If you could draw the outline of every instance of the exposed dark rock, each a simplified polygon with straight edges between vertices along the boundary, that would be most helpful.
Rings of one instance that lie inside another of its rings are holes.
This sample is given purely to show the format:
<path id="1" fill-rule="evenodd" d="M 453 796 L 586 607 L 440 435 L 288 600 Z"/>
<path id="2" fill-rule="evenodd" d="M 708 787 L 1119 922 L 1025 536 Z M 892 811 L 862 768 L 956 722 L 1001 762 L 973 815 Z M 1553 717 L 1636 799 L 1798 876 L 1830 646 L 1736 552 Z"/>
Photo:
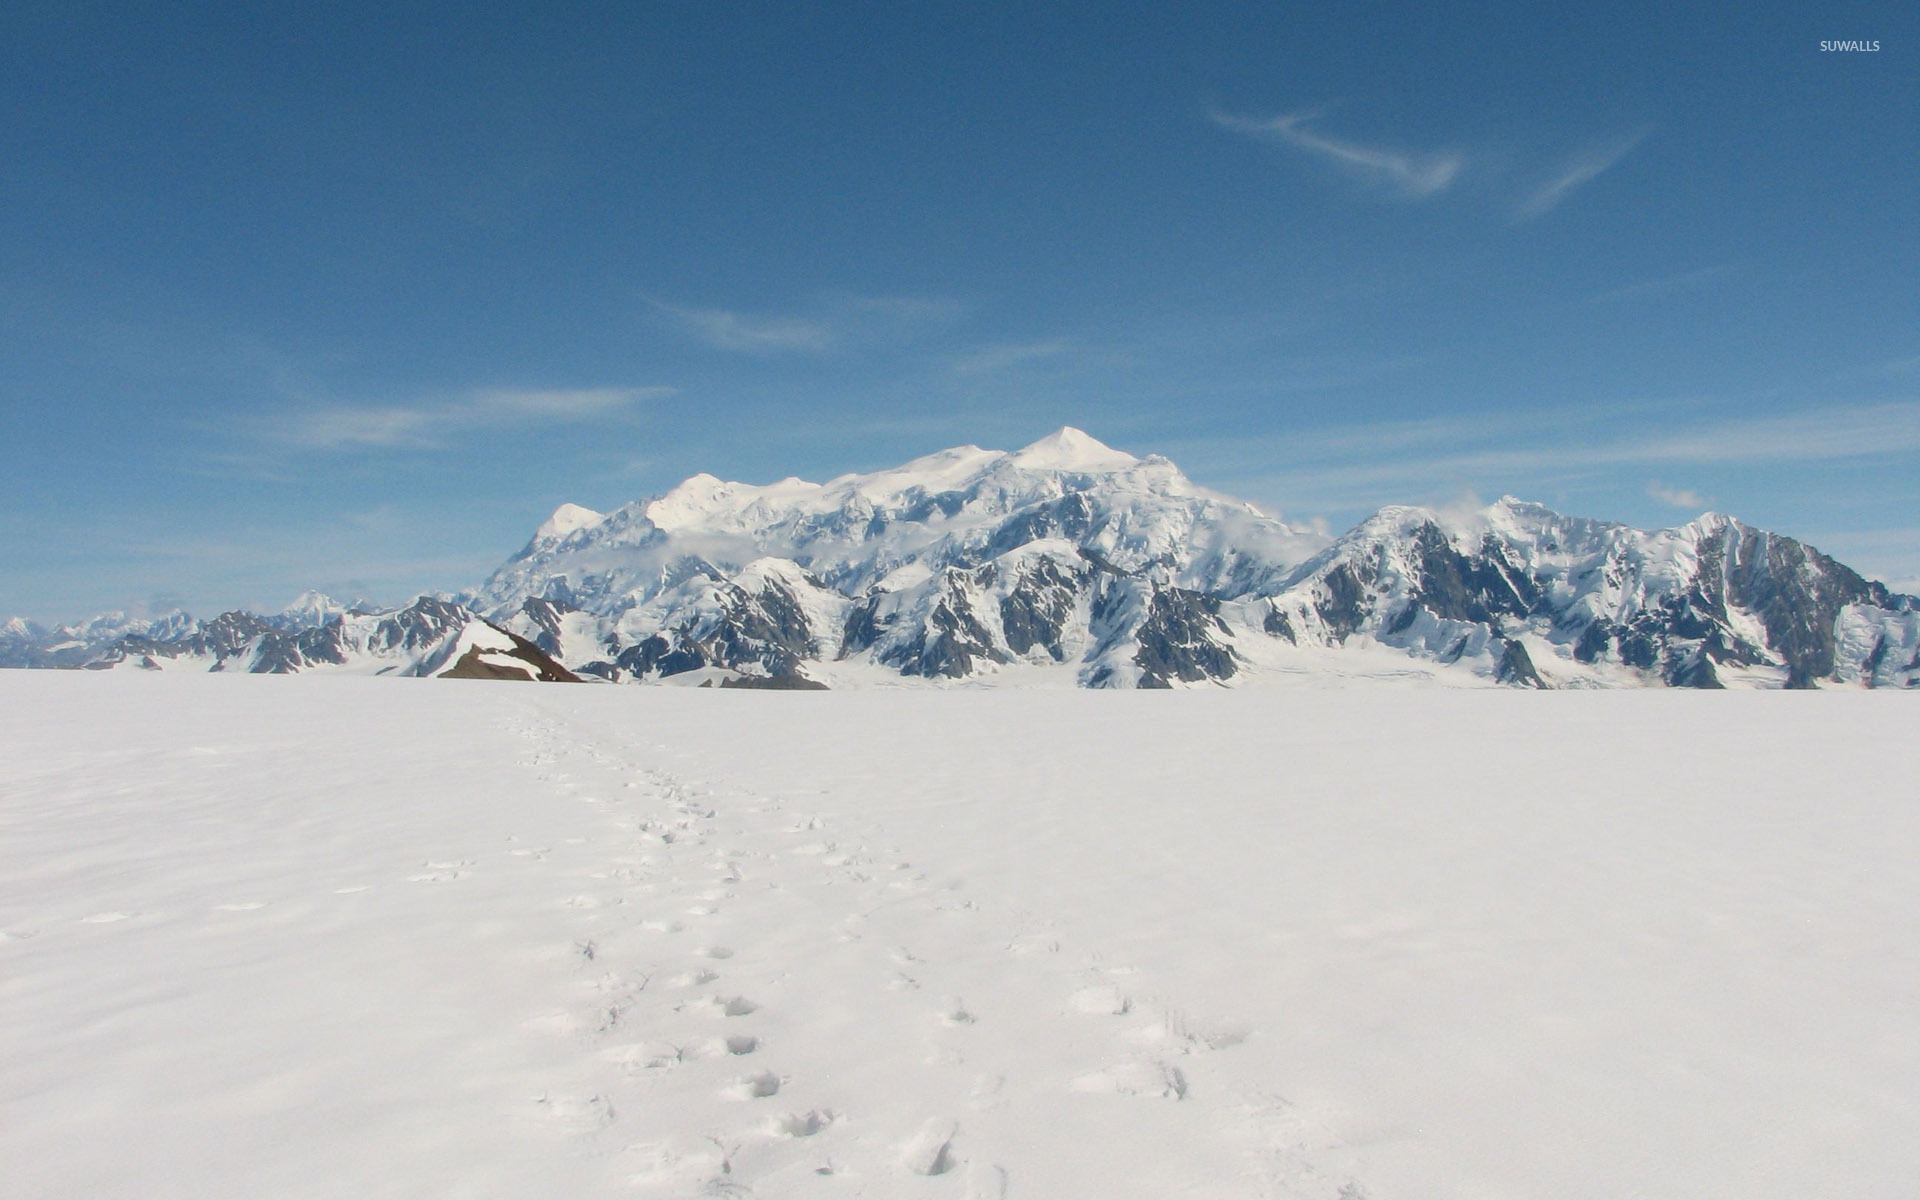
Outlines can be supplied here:
<path id="1" fill-rule="evenodd" d="M 1326 573 L 1315 601 L 1315 608 L 1334 642 L 1342 643 L 1363 624 L 1366 616 L 1366 584 L 1350 561 Z"/>
<path id="2" fill-rule="evenodd" d="M 1496 681 L 1503 684 L 1541 689 L 1548 686 L 1538 673 L 1524 645 L 1517 640 L 1509 639 L 1503 641 L 1502 655 L 1494 675 Z"/>
<path id="3" fill-rule="evenodd" d="M 1789 668 L 1790 683 L 1832 676 L 1836 660 L 1835 624 L 1841 609 L 1851 604 L 1871 604 L 1890 609 L 1894 600 L 1883 584 L 1871 584 L 1846 567 L 1791 538 L 1777 536 L 1731 523 L 1715 542 L 1724 571 L 1726 599 L 1756 615 L 1765 629 L 1769 646 Z M 1704 576 L 1709 566 L 1703 554 L 1701 570 Z"/>
<path id="4" fill-rule="evenodd" d="M 864 603 L 854 605 L 848 612 L 843 627 L 839 658 L 843 659 L 870 648 L 878 641 L 883 629 L 877 618 L 878 609 L 884 599 L 884 594 L 876 592 L 868 597 Z"/>
<path id="5" fill-rule="evenodd" d="M 1297 645 L 1297 638 L 1288 615 L 1270 603 L 1269 610 L 1263 622 L 1264 631 L 1270 635 L 1281 637 L 1289 642 Z"/>
<path id="6" fill-rule="evenodd" d="M 1611 650 L 1617 626 L 1603 617 L 1596 617 L 1588 623 L 1573 647 L 1572 652 L 1575 660 L 1584 663 L 1592 663 L 1606 656 Z"/>
<path id="7" fill-rule="evenodd" d="M 1227 625 L 1218 616 L 1220 601 L 1215 597 L 1183 589 L 1152 585 L 1147 615 L 1135 633 L 1139 645 L 1134 661 L 1141 667 L 1140 687 L 1167 687 L 1172 679 L 1190 682 L 1230 678 L 1238 670 Z"/>
<path id="8" fill-rule="evenodd" d="M 529 598 L 521 605 L 521 612 L 531 620 L 538 631 L 532 640 L 541 650 L 550 655 L 561 654 L 560 632 L 561 620 L 566 614 L 578 611 L 575 607 L 562 601 L 550 598 Z"/>
<path id="9" fill-rule="evenodd" d="M 532 642 L 494 626 L 489 626 L 511 639 L 513 650 L 484 650 L 478 646 L 470 647 L 453 666 L 442 672 L 438 678 L 453 679 L 487 679 L 508 681 L 581 682 L 580 678 L 556 662 Z M 510 657 L 525 664 L 524 670 L 485 660 L 483 654 Z"/>
<path id="10" fill-rule="evenodd" d="M 976 661 L 1005 662 L 1007 657 L 994 647 L 991 634 L 975 614 L 965 594 L 950 575 L 945 596 L 933 607 L 922 630 L 897 656 L 902 674 L 911 676 L 960 678 L 972 673 Z"/>
<path id="11" fill-rule="evenodd" d="M 612 667 L 635 678 L 665 677 L 708 666 L 736 669 L 755 664 L 775 676 L 797 674 L 800 662 L 816 656 L 818 648 L 798 598 L 783 581 L 769 579 L 755 596 L 733 583 L 719 583 L 714 590 L 722 609 L 718 619 L 700 627 L 690 622 L 653 635 L 617 655 Z"/>
<path id="12" fill-rule="evenodd" d="M 1887 654 L 1887 642 L 1883 636 L 1877 638 L 1872 648 L 1863 661 L 1861 669 L 1861 678 L 1868 688 L 1872 688 L 1878 686 L 1878 674 Z"/>
<path id="13" fill-rule="evenodd" d="M 1498 616 L 1528 616 L 1543 599 L 1539 587 L 1521 567 L 1509 559 L 1503 547 L 1490 535 L 1484 538 L 1478 557 L 1470 559 L 1456 550 L 1438 526 L 1430 522 L 1417 529 L 1413 541 L 1420 578 L 1414 600 L 1437 617 L 1496 627 Z"/>
<path id="14" fill-rule="evenodd" d="M 718 686 L 723 689 L 796 690 L 828 690 L 827 684 L 799 675 L 772 676 L 768 677 L 747 675 L 721 679 Z"/>
<path id="15" fill-rule="evenodd" d="M 1078 580 L 1064 573 L 1049 559 L 1040 559 L 1027 570 L 1015 586 L 1000 602 L 1000 616 L 1003 635 L 1010 650 L 1017 655 L 1025 655 L 1035 646 L 1042 646 L 1058 663 L 1066 658 L 1062 638 L 1063 632 L 1074 610 L 1078 593 Z"/>
<path id="16" fill-rule="evenodd" d="M 1701 651 L 1681 656 L 1670 668 L 1664 679 L 1670 686 L 1709 690 L 1723 689 L 1724 685 L 1715 669 L 1712 659 Z"/>

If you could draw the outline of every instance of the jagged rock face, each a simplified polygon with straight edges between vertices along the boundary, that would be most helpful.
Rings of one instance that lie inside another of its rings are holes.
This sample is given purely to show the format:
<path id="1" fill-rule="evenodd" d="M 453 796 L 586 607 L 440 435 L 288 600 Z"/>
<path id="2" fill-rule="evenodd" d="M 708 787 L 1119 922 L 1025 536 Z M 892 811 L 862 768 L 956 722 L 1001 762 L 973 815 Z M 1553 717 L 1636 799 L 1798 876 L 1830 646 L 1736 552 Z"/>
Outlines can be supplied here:
<path id="1" fill-rule="evenodd" d="M 223 670 L 236 660 L 250 659 L 252 652 L 263 642 L 280 640 L 285 636 L 261 618 L 242 611 L 232 611 L 197 626 L 193 631 L 174 638 L 162 640 L 140 634 L 124 638 L 103 656 L 104 661 L 130 660 L 154 667 L 160 659 L 205 658 L 213 660 L 212 670 Z M 242 664 L 236 669 L 251 669 Z"/>
<path id="2" fill-rule="evenodd" d="M 1504 640 L 1500 660 L 1493 676 L 1497 683 L 1540 689 L 1547 686 L 1538 673 L 1524 645 L 1516 640 Z"/>
<path id="3" fill-rule="evenodd" d="M 1014 656 L 1030 656 L 1036 649 L 1043 650 L 1056 662 L 1065 662 L 1067 653 L 1063 640 L 1074 615 L 1083 581 L 1079 574 L 1064 572 L 1051 559 L 1042 559 L 1026 572 L 999 603 L 1000 622 L 1005 643 Z"/>
<path id="4" fill-rule="evenodd" d="M 531 641 L 544 653 L 552 655 L 561 653 L 562 621 L 565 616 L 578 610 L 561 601 L 544 598 L 529 598 L 523 602 L 521 613 L 532 626 L 534 631 Z"/>
<path id="5" fill-rule="evenodd" d="M 1884 657 L 1867 667 L 1871 651 L 1849 670 L 1841 660 L 1840 639 L 1848 624 L 1910 626 L 1914 604 L 1797 541 L 1717 518 L 1698 526 L 1693 568 L 1675 573 L 1673 586 L 1636 606 L 1623 604 L 1617 614 L 1596 614 L 1579 631 L 1569 650 L 1577 662 L 1615 661 L 1656 673 L 1669 685 L 1708 688 L 1722 687 L 1721 668 L 1775 667 L 1784 671 L 1783 686 L 1800 688 L 1857 675 L 1871 686 L 1884 666 Z M 1607 584 L 1618 587 L 1632 578 L 1631 557 L 1614 551 L 1604 572 Z M 1886 644 L 1885 631 L 1875 633 L 1871 644 Z"/>
<path id="6" fill-rule="evenodd" d="M 440 678 L 531 682 L 581 682 L 580 678 L 564 668 L 529 640 L 480 622 L 476 635 L 463 638 L 465 649 L 459 653 L 452 664 L 438 673 Z"/>
<path id="7" fill-rule="evenodd" d="M 1766 631 L 1767 646 L 1782 658 L 1790 670 L 1789 687 L 1811 687 L 1814 680 L 1832 676 L 1836 665 L 1836 627 L 1839 614 L 1850 605 L 1870 605 L 1886 610 L 1894 605 L 1885 585 L 1871 584 L 1844 566 L 1790 538 L 1782 538 L 1742 526 L 1730 525 L 1721 539 L 1719 558 L 1724 562 L 1725 600 L 1757 617 Z"/>
<path id="8" fill-rule="evenodd" d="M 1492 625 L 1502 616 L 1524 618 L 1535 612 L 1543 599 L 1540 588 L 1491 533 L 1484 535 L 1477 553 L 1470 557 L 1456 549 L 1436 523 L 1421 524 L 1414 538 L 1421 582 L 1414 601 L 1438 618 Z"/>
<path id="9" fill-rule="evenodd" d="M 659 678 L 711 667 L 749 672 L 775 678 L 798 676 L 801 663 L 819 657 L 825 648 L 805 594 L 818 595 L 827 591 L 818 580 L 787 565 L 768 564 L 741 583 L 723 578 L 718 568 L 705 566 L 648 609 L 628 612 L 603 642 L 613 654 L 582 667 L 588 673 L 613 680 Z M 630 632 L 636 628 L 646 631 L 636 641 Z"/>
<path id="10" fill-rule="evenodd" d="M 1219 598 L 1188 590 L 1149 584 L 1145 619 L 1129 632 L 1138 646 L 1133 658 L 1140 671 L 1136 685 L 1143 688 L 1169 688 L 1175 679 L 1187 683 L 1231 678 L 1237 670 L 1229 626 L 1219 618 Z"/>
<path id="11" fill-rule="evenodd" d="M 962 678 L 972 673 L 976 663 L 981 661 L 1004 662 L 1004 658 L 994 646 L 992 635 L 974 611 L 972 602 L 966 591 L 956 588 L 933 606 L 924 623 L 897 656 L 902 674 Z"/>
<path id="12" fill-rule="evenodd" d="M 1622 526 L 1566 518 L 1510 499 L 1494 506 L 1466 527 L 1451 529 L 1423 510 L 1386 509 L 1283 582 L 1264 613 L 1263 630 L 1273 637 L 1337 647 L 1361 637 L 1443 663 L 1473 663 L 1497 682 L 1536 687 L 1549 683 L 1538 663 L 1581 682 L 1607 683 L 1609 668 L 1624 668 L 1642 681 L 1696 689 L 1724 687 L 1727 672 L 1784 686 L 1808 686 L 1817 680 L 1860 679 L 1870 684 L 1906 683 L 1906 672 L 1889 672 L 1886 649 L 1867 667 L 1875 644 L 1908 646 L 1915 606 L 1796 541 L 1713 516 L 1676 530 L 1645 533 Z M 1858 652 L 1842 644 L 1850 627 Z M 1591 665 L 1599 673 L 1582 678 L 1578 668 Z"/>

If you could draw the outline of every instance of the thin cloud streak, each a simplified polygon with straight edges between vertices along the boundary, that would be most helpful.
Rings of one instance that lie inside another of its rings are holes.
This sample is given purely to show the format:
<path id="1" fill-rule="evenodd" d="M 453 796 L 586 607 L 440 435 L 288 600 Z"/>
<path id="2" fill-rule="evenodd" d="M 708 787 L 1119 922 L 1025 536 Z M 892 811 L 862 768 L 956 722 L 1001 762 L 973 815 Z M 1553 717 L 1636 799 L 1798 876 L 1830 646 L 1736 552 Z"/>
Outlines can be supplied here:
<path id="1" fill-rule="evenodd" d="M 833 330 L 822 321 L 794 316 L 757 316 L 724 309 L 694 308 L 650 300 L 654 307 L 672 317 L 685 332 L 714 349 L 747 354 L 769 354 L 789 352 L 822 353 L 832 348 L 836 339 Z"/>
<path id="2" fill-rule="evenodd" d="M 1221 127 L 1256 138 L 1274 139 L 1323 159 L 1355 176 L 1386 187 L 1409 199 L 1422 199 L 1442 193 L 1454 183 L 1467 163 L 1464 156 L 1453 152 L 1415 153 L 1333 138 L 1306 128 L 1318 113 L 1291 113 L 1268 118 L 1249 117 L 1210 110 L 1209 117 Z"/>
<path id="3" fill-rule="evenodd" d="M 892 295 L 871 296 L 829 290 L 816 296 L 800 313 L 750 313 L 726 308 L 691 306 L 648 297 L 646 302 L 689 336 L 715 350 L 751 355 L 801 354 L 822 355 L 860 347 L 908 342 L 926 330 L 965 315 L 965 305 L 945 298 Z"/>
<path id="4" fill-rule="evenodd" d="M 1590 302 L 1597 304 L 1648 296 L 1663 295 L 1688 290 L 1733 270 L 1733 264 L 1722 264 L 1624 286 L 1591 296 Z"/>
<path id="5" fill-rule="evenodd" d="M 1616 165 L 1637 147 L 1650 131 L 1643 129 L 1631 134 L 1585 149 L 1566 163 L 1559 174 L 1525 198 L 1518 207 L 1517 214 L 1521 219 L 1531 219 L 1543 215 L 1558 205 L 1575 191 Z"/>
<path id="6" fill-rule="evenodd" d="M 1010 343 L 990 345 L 953 357 L 950 361 L 953 371 L 963 375 L 991 374 L 1058 357 L 1071 352 L 1074 344 L 1064 339 L 1051 339 L 1044 341 L 1025 343 Z"/>
<path id="7" fill-rule="evenodd" d="M 321 408 L 260 422 L 251 430 L 258 438 L 313 451 L 340 451 L 356 449 L 436 448 L 444 438 L 471 428 L 491 428 L 540 422 L 576 422 L 606 417 L 649 399 L 672 394 L 673 388 L 602 388 L 567 390 L 486 390 L 444 403 L 410 406 Z"/>
<path id="8" fill-rule="evenodd" d="M 1845 460 L 1920 453 L 1920 400 L 1842 406 L 1767 417 L 1723 421 L 1647 438 L 1609 441 L 1573 436 L 1580 423 L 1568 420 L 1554 430 L 1565 442 L 1507 448 L 1446 447 L 1508 440 L 1513 429 L 1541 427 L 1537 417 L 1482 417 L 1394 423 L 1378 429 L 1359 424 L 1273 438 L 1218 442 L 1190 441 L 1188 452 L 1197 468 L 1211 456 L 1219 467 L 1207 473 L 1216 477 L 1264 481 L 1263 490 L 1312 497 L 1316 504 L 1370 505 L 1403 501 L 1409 492 L 1465 484 L 1489 488 L 1508 480 L 1555 480 L 1615 473 L 1626 468 L 1668 465 L 1717 466 Z M 1262 459 L 1256 471 L 1249 455 Z"/>
<path id="9" fill-rule="evenodd" d="M 1650 498 L 1671 507 L 1692 511 L 1701 511 L 1711 507 L 1712 502 L 1691 489 L 1670 487 L 1657 480 L 1648 482 L 1646 493 Z"/>

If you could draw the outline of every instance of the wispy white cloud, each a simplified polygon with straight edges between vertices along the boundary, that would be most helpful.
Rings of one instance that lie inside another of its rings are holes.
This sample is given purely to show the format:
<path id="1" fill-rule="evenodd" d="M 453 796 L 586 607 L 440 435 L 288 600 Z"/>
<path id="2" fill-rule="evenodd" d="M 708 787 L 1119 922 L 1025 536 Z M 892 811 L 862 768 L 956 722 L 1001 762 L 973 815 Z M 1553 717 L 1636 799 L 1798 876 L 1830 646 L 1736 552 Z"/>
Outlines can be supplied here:
<path id="1" fill-rule="evenodd" d="M 1310 111 L 1267 117 L 1250 117 L 1213 110 L 1208 115 L 1219 126 L 1252 137 L 1276 141 L 1316 157 L 1363 181 L 1383 187 L 1407 199 L 1421 199 L 1440 194 L 1453 184 L 1466 166 L 1466 156 L 1456 152 L 1417 152 L 1366 144 L 1328 135 L 1307 127 L 1319 117 Z"/>
<path id="2" fill-rule="evenodd" d="M 1720 264 L 1709 267 L 1630 284 L 1605 291 L 1590 298 L 1592 303 L 1605 303 L 1648 296 L 1663 295 L 1689 290 L 1733 270 L 1733 264 Z"/>
<path id="3" fill-rule="evenodd" d="M 626 410 L 648 399 L 671 394 L 672 388 L 602 388 L 563 390 L 526 390 L 500 389 L 477 391 L 455 399 L 411 405 L 366 406 L 328 405 L 258 421 L 249 430 L 259 439 L 316 451 L 386 448 L 430 448 L 463 431 L 539 423 L 565 423 L 601 419 Z"/>
<path id="4" fill-rule="evenodd" d="M 1692 489 L 1671 487 L 1656 480 L 1648 483 L 1645 491 L 1649 497 L 1671 507 L 1696 512 L 1705 510 L 1711 507 L 1711 501 Z"/>
<path id="5" fill-rule="evenodd" d="M 752 355 L 793 353 L 824 354 L 852 347 L 908 340 L 932 325 L 952 320 L 964 312 L 962 304 L 942 298 L 893 295 L 876 296 L 830 291 L 819 294 L 795 313 L 754 313 L 724 308 L 691 306 L 653 298 L 646 301 L 684 333 L 714 349 Z"/>
<path id="6" fill-rule="evenodd" d="M 1635 426 L 1646 422 L 1647 406 L 1636 404 L 1561 418 L 1489 414 L 1294 431 L 1283 436 L 1198 439 L 1172 444 L 1174 459 L 1219 483 L 1266 494 L 1312 497 L 1315 503 L 1335 507 L 1404 502 L 1409 494 L 1468 486 L 1486 488 L 1611 475 L 1635 468 L 1733 466 L 1856 460 L 1920 453 L 1920 400 L 1840 405 L 1756 418 L 1688 419 L 1683 427 L 1651 435 L 1607 437 L 1606 427 L 1629 413 Z"/>
<path id="7" fill-rule="evenodd" d="M 830 349 L 835 341 L 834 331 L 821 321 L 806 317 L 748 314 L 726 309 L 689 307 L 653 301 L 654 307 L 672 317 L 684 331 L 714 349 L 751 354 L 794 352 L 818 353 Z"/>
<path id="8" fill-rule="evenodd" d="M 1835 460 L 1920 452 L 1920 401 L 1844 405 L 1728 422 L 1715 426 L 1698 427 L 1598 451 L 1616 462 L 1760 463 Z"/>
<path id="9" fill-rule="evenodd" d="M 984 346 L 953 357 L 950 361 L 953 371 L 964 375 L 991 374 L 1058 357 L 1070 353 L 1074 348 L 1073 343 L 1065 339 L 1052 339 L 1042 341 L 1018 343 L 1002 343 Z"/>
<path id="10" fill-rule="evenodd" d="M 1642 129 L 1584 149 L 1565 162 L 1554 176 L 1525 196 L 1518 205 L 1516 215 L 1522 219 L 1538 217 L 1553 209 L 1575 191 L 1616 165 L 1637 147 L 1650 131 Z"/>

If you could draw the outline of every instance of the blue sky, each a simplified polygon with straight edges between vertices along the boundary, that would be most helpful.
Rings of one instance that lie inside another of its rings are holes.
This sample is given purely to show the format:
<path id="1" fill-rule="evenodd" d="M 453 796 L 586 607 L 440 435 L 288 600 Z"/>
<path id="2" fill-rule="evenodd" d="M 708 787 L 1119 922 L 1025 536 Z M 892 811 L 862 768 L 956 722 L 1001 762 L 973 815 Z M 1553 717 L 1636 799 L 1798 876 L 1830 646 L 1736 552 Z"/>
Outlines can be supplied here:
<path id="1" fill-rule="evenodd" d="M 953 443 L 1015 447 L 1067 423 L 1135 453 L 1164 452 L 1197 480 L 1338 531 L 1381 504 L 1517 494 L 1577 513 L 1658 527 L 1712 508 L 1807 539 L 1874 575 L 1920 580 L 1920 9 L 1892 1 L 1851 5 L 1601 6 L 964 4 L 11 5 L 0 47 L 0 465 L 0 612 L 62 620 L 113 607 L 276 608 L 306 586 L 387 601 L 476 583 L 563 500 L 606 509 L 701 471 L 757 482 L 879 468 Z M 1821 52 L 1821 40 L 1879 40 L 1879 52 Z"/>

